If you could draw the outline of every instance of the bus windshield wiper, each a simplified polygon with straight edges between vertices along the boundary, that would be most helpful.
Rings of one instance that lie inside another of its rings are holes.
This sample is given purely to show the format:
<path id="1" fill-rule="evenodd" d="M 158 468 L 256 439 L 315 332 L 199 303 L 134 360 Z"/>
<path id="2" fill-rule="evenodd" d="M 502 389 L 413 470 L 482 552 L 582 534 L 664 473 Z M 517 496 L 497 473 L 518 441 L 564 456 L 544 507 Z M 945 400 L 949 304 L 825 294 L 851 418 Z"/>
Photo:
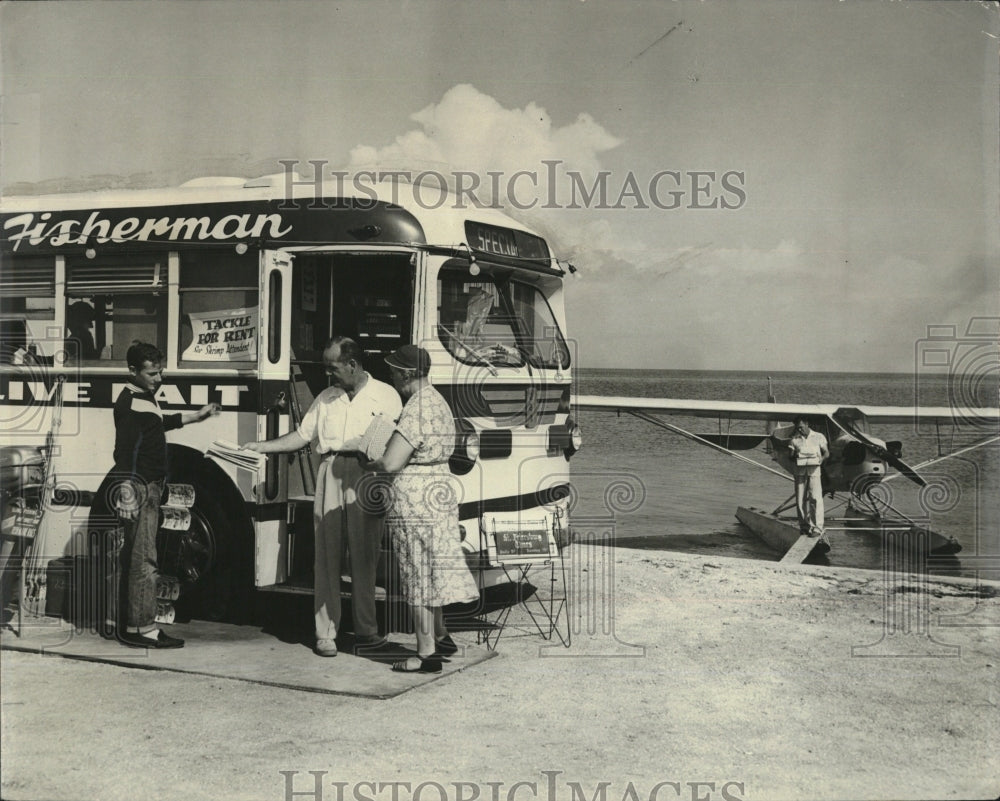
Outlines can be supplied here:
<path id="1" fill-rule="evenodd" d="M 477 350 L 461 339 L 458 335 L 451 332 L 444 326 L 439 323 L 438 328 L 464 348 L 474 358 L 476 363 L 487 367 L 493 376 L 497 376 L 498 372 L 491 362 L 477 352 Z"/>

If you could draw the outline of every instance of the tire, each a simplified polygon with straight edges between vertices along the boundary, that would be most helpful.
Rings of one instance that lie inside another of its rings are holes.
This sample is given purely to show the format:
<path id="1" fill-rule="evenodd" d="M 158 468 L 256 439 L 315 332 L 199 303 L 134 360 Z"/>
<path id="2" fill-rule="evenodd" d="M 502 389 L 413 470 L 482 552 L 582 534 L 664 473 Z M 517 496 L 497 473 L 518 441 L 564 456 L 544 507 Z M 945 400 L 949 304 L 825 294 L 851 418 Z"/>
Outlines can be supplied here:
<path id="1" fill-rule="evenodd" d="M 171 483 L 190 483 L 195 489 L 195 501 L 191 511 L 191 526 L 187 532 L 159 529 L 157 541 L 158 564 L 162 575 L 177 578 L 181 595 L 175 603 L 178 619 L 196 618 L 240 623 L 249 619 L 252 605 L 252 525 L 243 503 L 228 478 L 218 467 L 200 457 L 200 464 L 184 458 L 171 460 Z"/>
<path id="2" fill-rule="evenodd" d="M 201 454 L 182 449 L 170 450 L 169 483 L 191 484 L 195 491 L 195 501 L 191 511 L 191 525 L 189 531 L 181 532 L 160 528 L 157 534 L 157 559 L 159 575 L 177 580 L 180 596 L 174 603 L 177 618 L 181 620 L 194 618 L 233 622 L 246 622 L 251 614 L 252 590 L 252 524 L 238 493 L 226 475 L 213 463 L 207 462 Z M 117 607 L 118 590 L 110 571 L 115 559 L 109 534 L 119 523 L 110 505 L 110 488 L 116 479 L 109 473 L 95 495 L 90 511 L 90 550 L 101 566 L 97 586 L 104 588 L 95 596 L 99 607 L 94 621 L 99 624 L 115 615 L 113 607 Z"/>

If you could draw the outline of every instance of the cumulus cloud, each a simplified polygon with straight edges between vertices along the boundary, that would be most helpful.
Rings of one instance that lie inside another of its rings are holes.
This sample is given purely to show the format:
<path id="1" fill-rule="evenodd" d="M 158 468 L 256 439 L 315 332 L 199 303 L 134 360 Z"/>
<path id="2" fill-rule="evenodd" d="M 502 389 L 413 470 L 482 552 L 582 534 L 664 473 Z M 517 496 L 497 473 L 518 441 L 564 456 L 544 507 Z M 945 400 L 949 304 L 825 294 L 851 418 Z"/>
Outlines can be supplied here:
<path id="1" fill-rule="evenodd" d="M 945 266 L 917 253 L 903 255 L 853 243 L 832 242 L 828 225 L 774 220 L 766 208 L 759 219 L 752 206 L 727 216 L 693 205 L 691 190 L 675 210 L 625 205 L 609 211 L 624 194 L 625 176 L 608 172 L 609 154 L 624 142 L 582 109 L 573 120 L 560 123 L 535 101 L 511 109 L 471 85 L 461 83 L 410 117 L 414 125 L 390 141 L 361 143 L 351 151 L 347 170 L 430 170 L 447 179 L 462 171 L 479 177 L 479 199 L 502 209 L 545 237 L 558 257 L 576 264 L 582 278 L 567 295 L 574 331 L 595 363 L 613 363 L 625 342 L 638 363 L 674 366 L 810 369 L 853 363 L 889 368 L 908 352 L 927 324 L 974 307 L 968 287 L 983 290 L 990 282 L 981 263 Z M 565 195 L 570 171 L 591 188 L 600 175 L 608 178 L 608 203 L 602 209 L 590 202 L 568 209 Z M 504 182 L 523 170 L 537 177 L 517 183 L 517 200 L 536 201 L 533 208 L 516 208 Z M 504 176 L 499 187 L 488 177 L 491 172 Z M 637 175 L 640 190 L 651 177 Z"/>
<path id="2" fill-rule="evenodd" d="M 481 177 L 480 197 L 486 202 L 501 200 L 492 196 L 493 183 L 487 176 L 488 171 L 503 173 L 502 189 L 510 177 L 524 169 L 537 175 L 537 185 L 532 187 L 530 180 L 519 180 L 517 185 L 524 204 L 532 195 L 543 202 L 549 195 L 550 168 L 545 161 L 560 161 L 557 175 L 572 169 L 591 181 L 601 168 L 600 154 L 619 146 L 622 142 L 586 113 L 580 113 L 574 121 L 564 125 L 556 125 L 545 109 L 531 101 L 523 108 L 506 109 L 497 100 L 468 84 L 459 84 L 447 91 L 438 103 L 429 105 L 410 117 L 420 127 L 401 134 L 387 145 L 360 144 L 351 150 L 348 169 L 354 171 L 365 169 L 436 169 L 441 173 L 470 172 Z"/>

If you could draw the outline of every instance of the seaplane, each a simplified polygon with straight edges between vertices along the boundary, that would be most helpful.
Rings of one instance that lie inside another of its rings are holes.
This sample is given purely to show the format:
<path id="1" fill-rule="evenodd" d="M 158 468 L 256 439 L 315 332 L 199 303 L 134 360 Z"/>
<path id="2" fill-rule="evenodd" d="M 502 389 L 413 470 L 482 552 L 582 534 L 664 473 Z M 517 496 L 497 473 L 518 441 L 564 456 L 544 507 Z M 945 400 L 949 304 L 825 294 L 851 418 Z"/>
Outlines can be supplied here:
<path id="1" fill-rule="evenodd" d="M 845 509 L 843 517 L 826 517 L 827 529 L 819 538 L 802 534 L 795 511 L 795 493 L 771 511 L 739 506 L 735 517 L 770 546 L 786 553 L 782 561 L 801 561 L 811 554 L 824 555 L 831 547 L 827 532 L 843 524 L 843 529 L 863 527 L 876 532 L 907 531 L 920 535 L 929 553 L 936 556 L 956 554 L 962 549 L 955 537 L 937 532 L 891 505 L 888 493 L 878 491 L 882 483 L 901 476 L 922 487 L 928 484 L 919 471 L 931 465 L 1000 440 L 1000 408 L 845 406 L 822 404 L 792 404 L 776 402 L 769 377 L 767 402 L 742 402 L 576 395 L 572 402 L 576 411 L 602 411 L 630 415 L 790 481 L 794 470 L 794 457 L 789 445 L 795 431 L 794 420 L 802 416 L 813 430 L 825 435 L 830 455 L 822 465 L 822 493 L 840 502 Z M 918 424 L 934 425 L 939 433 L 969 427 L 978 438 L 960 449 L 940 455 L 914 466 L 904 461 L 902 441 L 884 441 L 871 433 L 871 424 Z M 695 433 L 663 418 L 672 416 L 717 419 L 719 424 L 717 433 Z M 764 433 L 743 433 L 732 430 L 734 421 L 763 422 Z M 771 466 L 741 453 L 762 447 L 776 466 Z"/>

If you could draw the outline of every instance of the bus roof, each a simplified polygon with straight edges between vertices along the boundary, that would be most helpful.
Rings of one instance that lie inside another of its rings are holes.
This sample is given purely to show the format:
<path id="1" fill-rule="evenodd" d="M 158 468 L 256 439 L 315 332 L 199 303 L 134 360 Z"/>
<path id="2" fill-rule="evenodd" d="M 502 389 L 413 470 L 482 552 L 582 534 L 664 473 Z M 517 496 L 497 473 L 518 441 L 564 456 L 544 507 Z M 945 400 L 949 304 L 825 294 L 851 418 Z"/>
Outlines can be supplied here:
<path id="1" fill-rule="evenodd" d="M 463 249 L 467 247 L 486 259 L 560 275 L 541 236 L 495 208 L 480 207 L 469 194 L 458 196 L 438 184 L 416 184 L 400 179 L 367 184 L 350 180 L 292 181 L 285 173 L 253 179 L 205 177 L 171 188 L 132 190 L 117 189 L 33 196 L 0 197 L 0 246 L 5 253 L 29 254 L 70 252 L 107 244 L 136 247 L 247 243 L 273 248 L 329 244 L 396 244 Z"/>

